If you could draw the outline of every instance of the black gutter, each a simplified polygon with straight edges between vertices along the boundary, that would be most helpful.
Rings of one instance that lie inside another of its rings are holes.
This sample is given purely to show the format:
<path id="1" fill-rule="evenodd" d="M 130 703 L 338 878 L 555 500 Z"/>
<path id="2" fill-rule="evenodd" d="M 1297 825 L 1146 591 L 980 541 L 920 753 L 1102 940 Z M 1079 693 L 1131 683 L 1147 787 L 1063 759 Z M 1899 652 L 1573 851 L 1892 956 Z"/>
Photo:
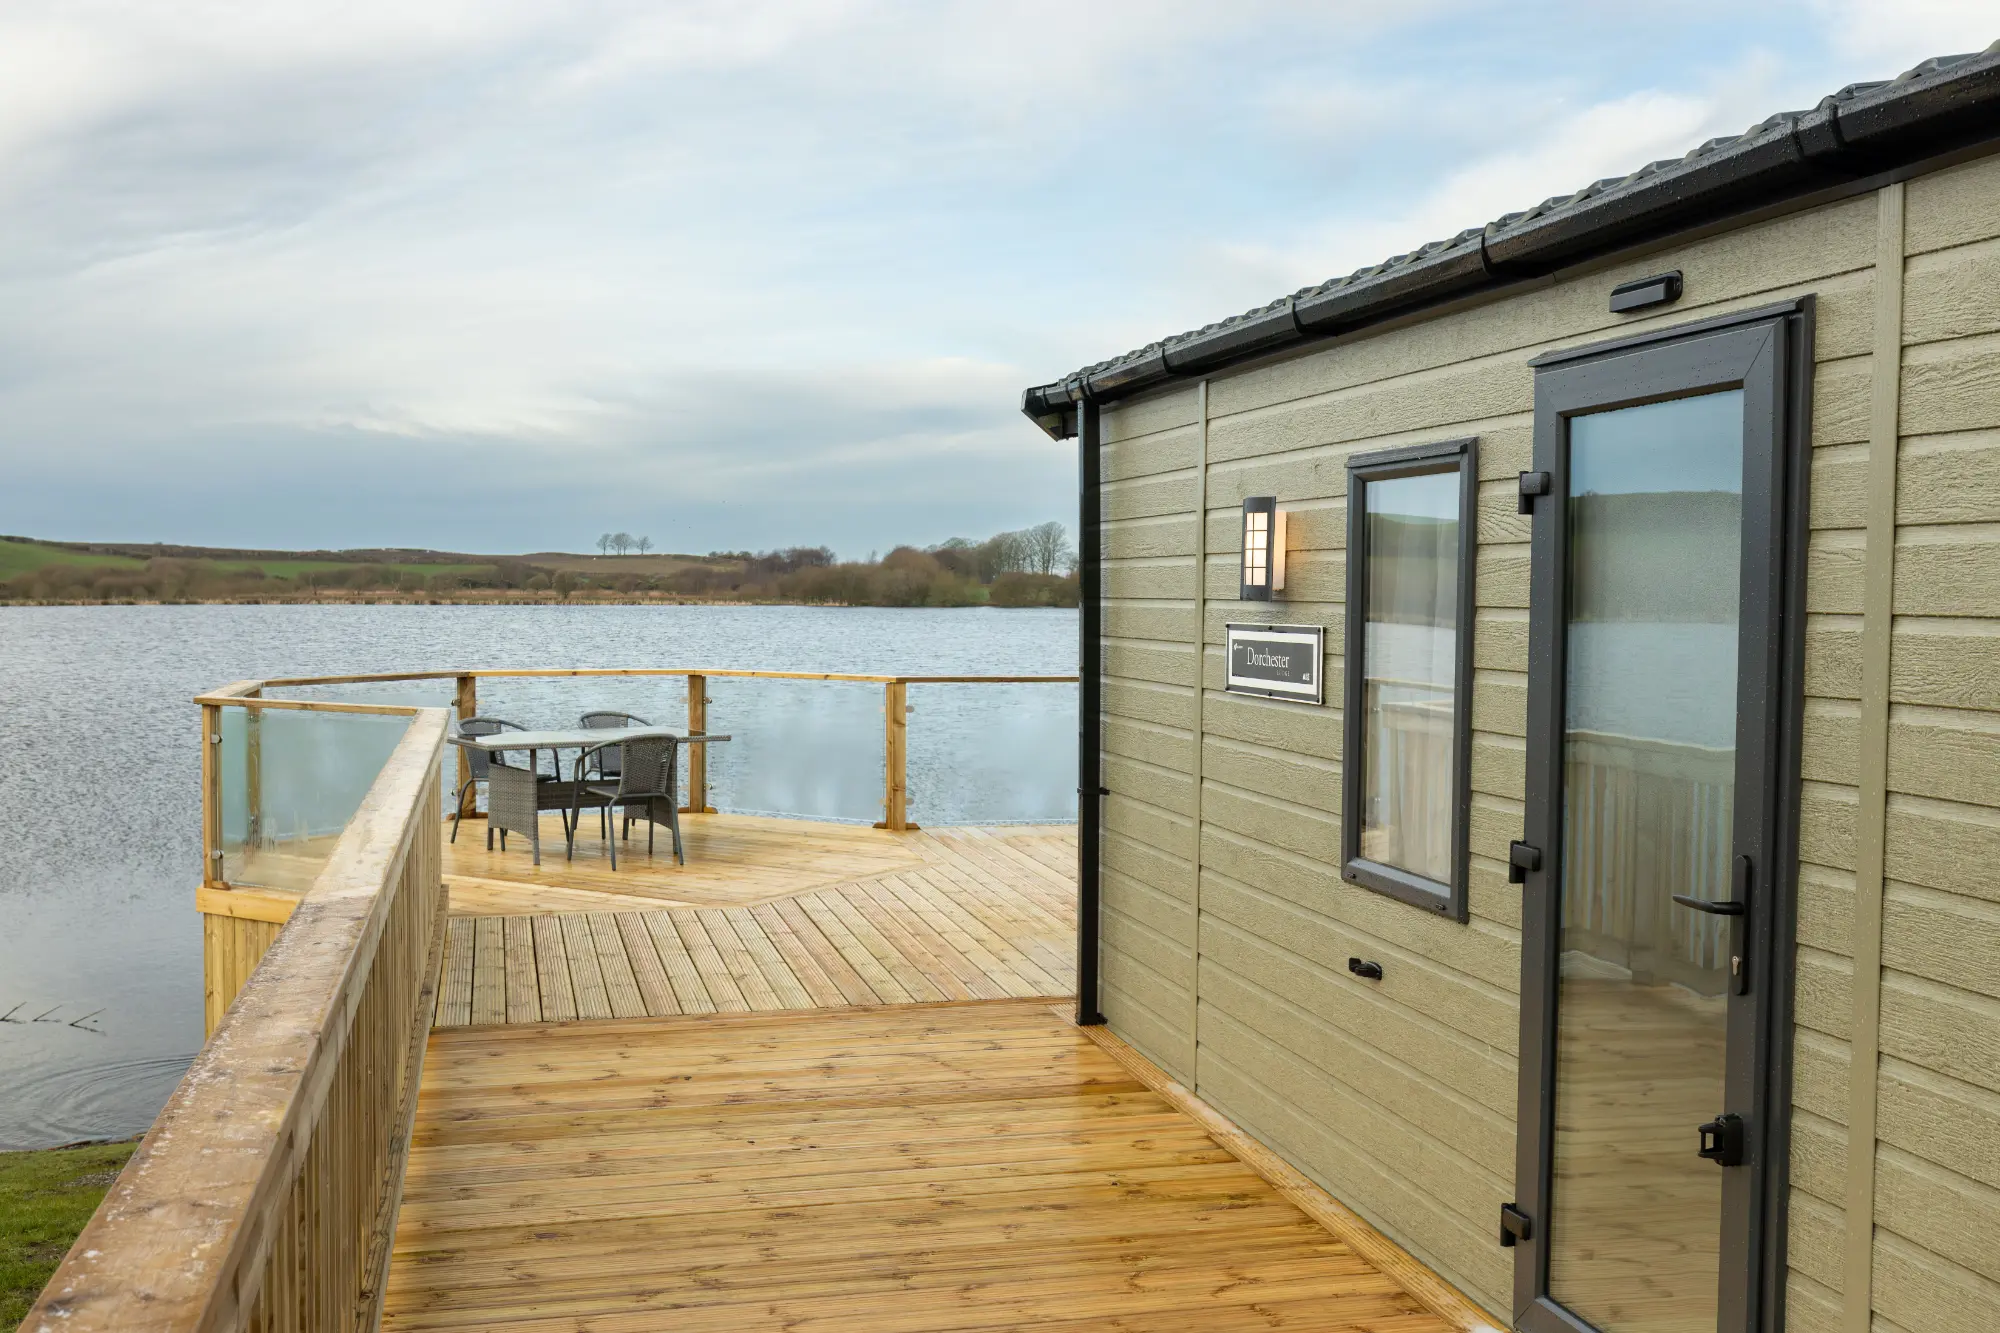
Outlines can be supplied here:
<path id="1" fill-rule="evenodd" d="M 1708 223 L 1812 195 L 2000 139 L 2000 41 L 1978 55 L 1932 59 L 1888 83 L 1850 86 L 1808 111 L 1775 116 L 1739 137 L 1710 141 L 1678 160 L 1652 164 L 1622 179 L 1606 181 L 1348 276 L 1025 392 L 1021 410 L 1055 440 L 1077 434 L 1078 404 L 1108 402 L 1454 300 L 1502 287 Z"/>
<path id="2" fill-rule="evenodd" d="M 1101 759 L 1102 568 L 1101 513 L 1101 435 L 1097 405 L 1087 399 L 1077 407 L 1079 451 L 1079 548 L 1080 638 L 1078 720 L 1078 908 L 1076 990 L 1076 1023 L 1084 1027 L 1105 1022 L 1099 1006 L 1099 919 L 1101 827 L 1103 796 Z"/>

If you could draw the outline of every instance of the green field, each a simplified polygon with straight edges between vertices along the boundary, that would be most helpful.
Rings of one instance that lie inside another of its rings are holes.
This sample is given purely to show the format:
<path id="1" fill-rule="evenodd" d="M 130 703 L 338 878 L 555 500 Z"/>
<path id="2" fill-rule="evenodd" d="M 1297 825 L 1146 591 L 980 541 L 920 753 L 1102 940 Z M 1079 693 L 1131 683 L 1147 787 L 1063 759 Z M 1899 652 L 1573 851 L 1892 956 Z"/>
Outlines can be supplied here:
<path id="1" fill-rule="evenodd" d="M 262 571 L 267 577 L 297 579 L 304 574 L 348 570 L 364 565 L 427 577 L 440 574 L 461 575 L 492 569 L 492 562 L 465 561 L 454 563 L 386 563 L 350 560 L 300 559 L 215 559 L 206 561 L 221 571 Z M 0 581 L 55 565 L 71 565 L 105 569 L 141 569 L 147 561 L 130 556 L 81 552 L 37 542 L 0 538 Z"/>
<path id="2" fill-rule="evenodd" d="M 0 538 L 0 581 L 56 564 L 78 564 L 96 567 L 138 569 L 145 563 L 131 557 L 82 553 L 36 543 Z"/>
<path id="3" fill-rule="evenodd" d="M 491 569 L 493 563 L 415 564 L 395 563 L 378 565 L 373 562 L 308 560 L 255 560 L 251 561 L 215 561 L 217 568 L 227 570 L 260 570 L 268 576 L 295 579 L 306 573 L 347 570 L 364 564 L 401 573 L 413 573 L 426 577 L 441 574 L 461 575 Z"/>
<path id="4" fill-rule="evenodd" d="M 19 1324 L 137 1145 L 129 1142 L 33 1152 L 0 1153 L 0 1329 L 10 1329 Z"/>

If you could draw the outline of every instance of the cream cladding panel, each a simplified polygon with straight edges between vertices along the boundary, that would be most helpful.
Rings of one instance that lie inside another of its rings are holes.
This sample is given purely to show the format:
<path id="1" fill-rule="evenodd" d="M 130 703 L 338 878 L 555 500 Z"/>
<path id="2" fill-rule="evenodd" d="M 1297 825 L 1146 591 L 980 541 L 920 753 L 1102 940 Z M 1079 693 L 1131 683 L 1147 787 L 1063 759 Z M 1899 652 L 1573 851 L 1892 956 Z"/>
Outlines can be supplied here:
<path id="1" fill-rule="evenodd" d="M 1871 194 L 1656 251 L 1456 312 L 1388 328 L 1294 358 L 1106 410 L 1106 668 L 1105 1011 L 1114 1028 L 1490 1310 L 1511 1307 L 1511 1263 L 1495 1239 L 1499 1205 L 1512 1198 L 1520 902 L 1503 862 L 1522 817 L 1528 526 L 1513 510 L 1513 475 L 1530 465 L 1533 354 L 1809 293 L 1816 298 L 1814 413 L 1792 1196 L 1792 1327 L 1839 1327 L 1845 1227 L 1856 831 L 1879 203 Z M 1967 208 L 2000 221 L 1995 166 L 1985 162 L 1908 186 L 1911 291 L 1925 272 L 1954 293 L 1948 312 L 1907 305 L 1894 666 L 1888 735 L 1877 1260 L 1873 1280 L 1881 1315 L 1920 1329 L 1937 1309 L 1971 1309 L 1995 1287 L 2000 1138 L 1956 1149 L 1944 1127 L 2000 1136 L 2000 991 L 1991 960 L 2000 944 L 2000 797 L 1995 797 L 2000 565 L 1940 592 L 1948 567 L 2000 557 L 2000 394 L 1995 376 L 2000 310 L 1979 274 L 2000 261 L 2000 222 L 1968 223 Z M 1329 701 L 1338 701 L 1345 559 L 1345 460 L 1353 451 L 1469 435 L 1480 437 L 1469 924 L 1458 924 L 1343 883 L 1337 875 L 1340 710 L 1224 695 L 1221 642 L 1228 621 L 1324 624 Z M 1270 605 L 1236 601 L 1241 499 L 1274 492 L 1292 516 L 1287 591 Z M 1607 312 L 1611 285 L 1670 267 L 1686 275 L 1680 302 L 1637 319 Z M 1346 973 L 1350 954 L 1384 962 L 1379 984 Z M 1199 601 L 1190 578 L 1198 542 L 1205 551 Z"/>

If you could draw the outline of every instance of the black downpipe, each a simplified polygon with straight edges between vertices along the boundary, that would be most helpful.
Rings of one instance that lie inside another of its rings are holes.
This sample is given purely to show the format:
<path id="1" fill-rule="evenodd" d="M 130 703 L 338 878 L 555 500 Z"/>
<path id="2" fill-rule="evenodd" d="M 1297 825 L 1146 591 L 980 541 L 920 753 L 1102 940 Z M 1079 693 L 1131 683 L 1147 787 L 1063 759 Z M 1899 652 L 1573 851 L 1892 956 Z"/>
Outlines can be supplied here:
<path id="1" fill-rule="evenodd" d="M 1099 1009 L 1099 918 L 1102 787 L 1101 748 L 1102 571 L 1100 422 L 1098 404 L 1085 400 L 1076 406 L 1079 453 L 1079 548 L 1080 643 L 1078 717 L 1078 912 L 1076 986 L 1076 1023 L 1080 1026 L 1101 1025 L 1105 1020 Z"/>

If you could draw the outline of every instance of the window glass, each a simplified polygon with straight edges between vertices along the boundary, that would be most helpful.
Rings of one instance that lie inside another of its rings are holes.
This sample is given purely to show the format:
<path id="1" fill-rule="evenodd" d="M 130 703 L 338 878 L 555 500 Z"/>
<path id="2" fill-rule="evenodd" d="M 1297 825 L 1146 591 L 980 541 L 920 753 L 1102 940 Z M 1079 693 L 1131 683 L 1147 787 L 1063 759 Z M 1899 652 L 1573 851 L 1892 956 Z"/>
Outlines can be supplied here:
<path id="1" fill-rule="evenodd" d="M 1457 785 L 1455 695 L 1459 607 L 1461 474 L 1456 464 L 1448 471 L 1365 482 L 1365 622 L 1363 643 L 1361 857 L 1450 885 Z"/>

